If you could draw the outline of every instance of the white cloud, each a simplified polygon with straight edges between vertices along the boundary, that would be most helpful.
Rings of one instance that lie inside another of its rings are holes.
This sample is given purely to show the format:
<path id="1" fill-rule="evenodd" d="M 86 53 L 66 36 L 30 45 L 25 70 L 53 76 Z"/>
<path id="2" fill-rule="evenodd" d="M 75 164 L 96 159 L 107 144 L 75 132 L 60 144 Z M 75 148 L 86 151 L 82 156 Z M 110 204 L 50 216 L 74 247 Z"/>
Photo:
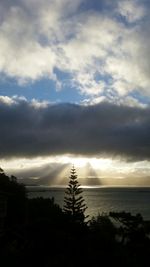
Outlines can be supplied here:
<path id="1" fill-rule="evenodd" d="M 73 77 L 73 81 L 77 83 L 78 87 L 82 93 L 88 94 L 95 95 L 102 92 L 105 86 L 105 81 L 100 79 L 96 79 L 96 75 L 105 75 L 104 71 L 105 61 L 111 52 L 112 48 L 116 44 L 122 30 L 123 30 L 121 25 L 110 19 L 95 13 L 93 14 L 89 14 L 84 16 L 84 21 L 79 24 L 78 30 L 76 34 L 72 40 L 66 41 L 66 43 L 61 46 L 64 54 L 63 61 L 61 56 L 61 61 L 60 68 L 72 73 Z M 79 18 L 82 22 L 83 16 Z"/>
<path id="2" fill-rule="evenodd" d="M 144 7 L 141 5 L 140 1 L 136 0 L 123 0 L 118 2 L 118 10 L 117 10 L 119 14 L 126 18 L 130 23 L 136 22 L 138 20 L 142 19 L 144 17 L 145 13 L 146 12 Z"/>
<path id="3" fill-rule="evenodd" d="M 11 105 L 15 103 L 14 99 L 6 96 L 0 96 L 0 103 L 3 103 L 7 105 Z"/>
<path id="4" fill-rule="evenodd" d="M 83 0 L 74 1 L 66 0 L 44 0 L 46 1 L 38 0 L 21 0 L 18 4 L 16 0 L 10 5 L 7 1 L 0 3 L 1 10 L 0 29 L 0 72 L 17 79 L 20 84 L 30 81 L 34 81 L 44 77 L 48 77 L 56 82 L 57 89 L 63 88 L 61 80 L 59 81 L 54 71 L 55 67 L 62 71 L 69 72 L 71 79 L 69 83 L 78 89 L 81 94 L 97 98 L 102 96 L 105 91 L 115 91 L 119 97 L 124 97 L 135 90 L 149 97 L 150 79 L 150 47 L 149 16 L 146 16 L 146 8 L 138 1 L 131 1 L 127 0 L 121 1 L 115 1 L 118 5 L 111 14 L 106 12 L 81 10 L 77 12 L 78 9 Z M 128 27 L 123 21 L 118 18 L 118 13 L 132 24 Z M 145 19 L 142 19 L 145 14 Z M 116 17 L 116 10 L 118 12 Z"/>
<path id="5" fill-rule="evenodd" d="M 110 74 L 113 79 L 113 87 L 115 88 L 119 95 L 126 94 L 134 90 L 137 90 L 150 97 L 149 91 L 150 85 L 149 67 L 150 67 L 149 61 L 150 63 L 150 50 L 149 45 L 150 43 L 148 31 L 149 33 L 148 25 L 144 23 L 145 27 L 144 33 L 141 27 L 136 27 L 132 29 L 125 32 L 124 38 L 120 46 L 118 46 L 119 53 L 115 51 L 114 55 L 107 58 L 105 67 L 105 71 Z M 147 33 L 147 37 L 146 34 L 144 34 Z"/>
<path id="6" fill-rule="evenodd" d="M 4 104 L 8 106 L 15 105 L 17 105 L 22 102 L 27 103 L 28 103 L 27 99 L 23 96 L 19 96 L 15 95 L 11 97 L 5 96 L 0 96 L 0 103 Z M 29 104 L 29 105 L 35 109 L 40 109 L 48 107 L 48 105 L 53 104 L 54 104 L 54 103 L 47 101 L 39 101 L 36 99 L 32 99 Z"/>
<path id="7" fill-rule="evenodd" d="M 94 78 L 94 73 L 90 72 L 77 73 L 74 79 L 74 86 L 75 84 L 77 88 L 79 88 L 81 93 L 84 94 L 94 96 L 96 96 L 103 92 L 105 88 L 105 83 L 102 81 L 96 81 Z"/>
<path id="8" fill-rule="evenodd" d="M 31 103 L 31 107 L 32 105 L 33 107 L 38 109 L 41 108 L 46 108 L 50 103 L 47 101 L 42 101 L 40 102 L 35 99 L 32 99 Z"/>
<path id="9" fill-rule="evenodd" d="M 22 19 L 23 16 L 20 16 L 20 9 L 11 10 L 10 15 L 7 21 L 1 25 L 0 42 L 0 57 L 1 61 L 0 66 L 1 71 L 5 72 L 9 76 L 18 78 L 18 80 L 25 79 L 31 79 L 35 80 L 46 73 L 51 73 L 52 71 L 54 59 L 54 54 L 51 49 L 52 48 L 47 47 L 43 47 L 34 40 L 33 36 L 27 36 L 29 33 L 26 27 L 30 27 L 29 26 L 26 20 Z"/>

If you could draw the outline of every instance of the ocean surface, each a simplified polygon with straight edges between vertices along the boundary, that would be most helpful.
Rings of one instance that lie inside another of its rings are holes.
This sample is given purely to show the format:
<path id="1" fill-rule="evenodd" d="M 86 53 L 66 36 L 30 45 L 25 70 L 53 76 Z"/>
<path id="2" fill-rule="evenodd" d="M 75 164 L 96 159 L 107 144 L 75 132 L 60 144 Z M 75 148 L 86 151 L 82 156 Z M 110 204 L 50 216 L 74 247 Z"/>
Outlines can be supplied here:
<path id="1" fill-rule="evenodd" d="M 138 213 L 142 215 L 145 220 L 150 220 L 150 187 L 100 187 L 98 188 L 83 188 L 83 196 L 88 207 L 86 212 L 90 217 L 98 215 L 100 213 L 108 213 L 111 211 L 125 211 L 130 212 L 134 215 Z M 29 198 L 39 197 L 50 198 L 54 197 L 56 203 L 63 207 L 63 201 L 65 193 L 65 188 L 58 188 L 30 186 L 31 187 L 27 187 L 28 193 Z"/>

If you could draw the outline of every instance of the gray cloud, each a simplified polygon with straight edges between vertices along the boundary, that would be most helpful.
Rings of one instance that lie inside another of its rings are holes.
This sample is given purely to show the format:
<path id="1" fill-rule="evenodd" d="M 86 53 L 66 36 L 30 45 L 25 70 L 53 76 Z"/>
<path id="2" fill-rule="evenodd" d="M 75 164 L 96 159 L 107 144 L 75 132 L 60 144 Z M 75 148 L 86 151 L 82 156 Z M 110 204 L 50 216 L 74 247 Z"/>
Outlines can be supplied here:
<path id="1" fill-rule="evenodd" d="M 40 106 L 34 105 L 24 100 L 17 100 L 9 102 L 7 98 L 7 102 L 1 101 L 0 104 L 0 158 L 21 157 L 30 157 L 56 155 L 65 154 L 63 153 L 86 155 L 120 156 L 130 160 L 141 160 L 150 158 L 150 143 L 149 139 L 150 133 L 150 107 L 145 108 L 122 106 L 107 103 L 103 103 L 96 105 L 86 106 L 71 104 L 60 104 Z"/>

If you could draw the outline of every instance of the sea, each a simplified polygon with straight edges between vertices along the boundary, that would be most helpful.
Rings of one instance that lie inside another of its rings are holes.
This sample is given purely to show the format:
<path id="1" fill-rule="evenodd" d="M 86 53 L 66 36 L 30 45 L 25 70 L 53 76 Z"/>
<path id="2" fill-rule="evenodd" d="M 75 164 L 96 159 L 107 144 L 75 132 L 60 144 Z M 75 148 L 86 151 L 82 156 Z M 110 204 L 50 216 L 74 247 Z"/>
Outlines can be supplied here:
<path id="1" fill-rule="evenodd" d="M 138 212 L 142 215 L 145 220 L 150 220 L 150 187 L 95 187 L 91 188 L 83 188 L 83 192 L 82 194 L 85 200 L 87 206 L 86 215 L 89 215 L 89 218 L 95 217 L 99 214 L 105 213 L 107 214 L 111 211 L 118 212 L 123 211 L 130 212 L 135 216 Z M 33 186 L 27 186 L 28 197 L 31 198 L 41 197 L 46 198 L 50 198 L 54 197 L 55 203 L 59 204 L 61 208 L 63 208 L 65 192 L 65 188 L 59 187 L 34 186 Z"/>

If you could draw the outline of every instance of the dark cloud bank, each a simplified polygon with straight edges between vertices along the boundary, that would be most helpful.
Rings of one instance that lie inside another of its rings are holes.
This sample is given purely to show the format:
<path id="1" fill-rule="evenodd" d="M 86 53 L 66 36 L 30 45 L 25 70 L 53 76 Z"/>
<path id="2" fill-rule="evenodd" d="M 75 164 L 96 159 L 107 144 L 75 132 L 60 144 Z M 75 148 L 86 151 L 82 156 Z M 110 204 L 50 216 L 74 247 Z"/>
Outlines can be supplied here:
<path id="1" fill-rule="evenodd" d="M 141 160 L 150 158 L 150 108 L 142 108 L 122 106 L 106 103 L 90 106 L 85 106 L 70 104 L 65 104 L 49 105 L 45 107 L 35 107 L 26 101 L 18 100 L 17 103 L 10 104 L 0 103 L 0 158 L 17 157 L 30 157 L 62 154 L 67 153 L 78 154 L 87 156 L 92 155 L 115 156 L 120 156 L 130 160 Z"/>

